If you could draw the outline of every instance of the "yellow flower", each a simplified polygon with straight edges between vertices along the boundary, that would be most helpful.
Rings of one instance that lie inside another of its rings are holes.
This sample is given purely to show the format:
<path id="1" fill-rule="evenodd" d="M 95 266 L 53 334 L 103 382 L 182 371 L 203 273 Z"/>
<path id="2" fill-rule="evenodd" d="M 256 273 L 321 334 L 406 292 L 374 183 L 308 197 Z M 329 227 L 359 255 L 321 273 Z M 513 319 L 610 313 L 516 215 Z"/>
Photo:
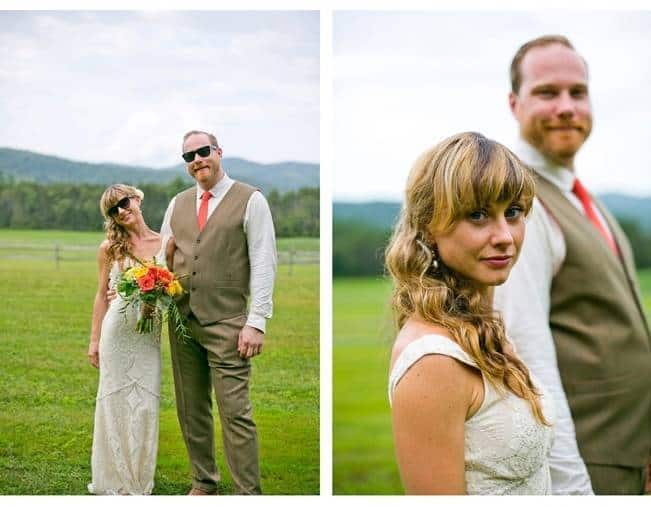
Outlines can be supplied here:
<path id="1" fill-rule="evenodd" d="M 131 268 L 133 271 L 133 275 L 136 279 L 140 278 L 146 274 L 148 270 L 149 269 L 145 266 L 139 266 L 137 267 Z"/>
<path id="2" fill-rule="evenodd" d="M 183 293 L 183 289 L 180 283 L 176 280 L 173 280 L 168 286 L 166 290 L 167 294 L 173 297 L 174 297 Z"/>

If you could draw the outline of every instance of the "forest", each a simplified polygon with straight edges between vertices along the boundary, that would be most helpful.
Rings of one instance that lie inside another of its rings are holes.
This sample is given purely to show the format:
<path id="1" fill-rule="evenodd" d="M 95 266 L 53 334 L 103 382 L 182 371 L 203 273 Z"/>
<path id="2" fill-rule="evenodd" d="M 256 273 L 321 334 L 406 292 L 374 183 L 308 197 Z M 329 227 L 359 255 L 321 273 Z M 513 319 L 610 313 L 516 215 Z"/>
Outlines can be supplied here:
<path id="1" fill-rule="evenodd" d="M 55 183 L 45 184 L 28 181 L 15 181 L 11 178 L 1 178 L 0 183 L 0 228 L 29 229 L 52 229 L 86 231 L 102 230 L 103 221 L 99 208 L 99 200 L 106 185 L 90 184 Z M 302 188 L 281 193 L 272 189 L 266 196 L 271 209 L 278 237 L 319 237 L 319 188 Z M 143 215 L 148 225 L 155 230 L 159 229 L 167 206 L 172 197 L 190 185 L 179 177 L 166 184 L 145 183 L 137 186 L 144 192 Z"/>

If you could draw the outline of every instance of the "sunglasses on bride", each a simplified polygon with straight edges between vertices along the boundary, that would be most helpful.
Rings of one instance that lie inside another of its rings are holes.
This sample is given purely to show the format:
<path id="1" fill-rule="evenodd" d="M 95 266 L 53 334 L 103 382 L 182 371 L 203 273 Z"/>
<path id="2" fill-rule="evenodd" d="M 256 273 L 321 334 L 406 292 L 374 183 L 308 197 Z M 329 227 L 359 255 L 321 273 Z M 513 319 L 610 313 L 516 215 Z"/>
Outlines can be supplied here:
<path id="1" fill-rule="evenodd" d="M 107 214 L 111 217 L 117 216 L 119 212 L 119 208 L 126 210 L 130 208 L 130 199 L 136 196 L 127 196 L 118 201 L 115 205 L 108 209 Z"/>
<path id="2" fill-rule="evenodd" d="M 213 145 L 207 145 L 193 151 L 189 151 L 182 154 L 182 157 L 186 163 L 191 163 L 195 158 L 196 153 L 202 158 L 209 157 L 211 149 L 218 149 L 218 147 Z"/>

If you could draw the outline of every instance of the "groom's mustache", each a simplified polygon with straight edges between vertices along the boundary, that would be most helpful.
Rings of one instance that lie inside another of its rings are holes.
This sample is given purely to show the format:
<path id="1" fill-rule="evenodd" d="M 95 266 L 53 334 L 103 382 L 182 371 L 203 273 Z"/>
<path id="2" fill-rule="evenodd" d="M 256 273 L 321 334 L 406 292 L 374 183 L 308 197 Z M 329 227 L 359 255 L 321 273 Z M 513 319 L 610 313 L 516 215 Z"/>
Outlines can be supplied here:
<path id="1" fill-rule="evenodd" d="M 561 123 L 548 124 L 544 127 L 550 130 L 575 129 L 582 132 L 586 131 L 584 125 L 578 123 L 572 122 L 559 122 Z"/>

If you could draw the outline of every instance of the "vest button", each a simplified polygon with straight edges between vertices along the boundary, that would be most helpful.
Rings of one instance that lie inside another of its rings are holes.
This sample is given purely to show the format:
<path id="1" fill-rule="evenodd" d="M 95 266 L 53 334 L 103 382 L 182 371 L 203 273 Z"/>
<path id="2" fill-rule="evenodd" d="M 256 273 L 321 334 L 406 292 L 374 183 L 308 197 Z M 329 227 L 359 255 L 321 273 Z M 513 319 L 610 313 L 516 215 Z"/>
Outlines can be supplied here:
<path id="1" fill-rule="evenodd" d="M 192 275 L 195 276 L 196 274 L 196 272 L 193 272 Z"/>
<path id="2" fill-rule="evenodd" d="M 194 260 L 198 260 L 199 257 L 198 256 L 194 256 Z"/>
<path id="3" fill-rule="evenodd" d="M 196 243 L 199 244 L 200 242 L 199 238 L 198 240 L 197 238 Z"/>
<path id="4" fill-rule="evenodd" d="M 196 291 L 196 288 L 192 288 L 191 290 L 192 292 Z"/>

